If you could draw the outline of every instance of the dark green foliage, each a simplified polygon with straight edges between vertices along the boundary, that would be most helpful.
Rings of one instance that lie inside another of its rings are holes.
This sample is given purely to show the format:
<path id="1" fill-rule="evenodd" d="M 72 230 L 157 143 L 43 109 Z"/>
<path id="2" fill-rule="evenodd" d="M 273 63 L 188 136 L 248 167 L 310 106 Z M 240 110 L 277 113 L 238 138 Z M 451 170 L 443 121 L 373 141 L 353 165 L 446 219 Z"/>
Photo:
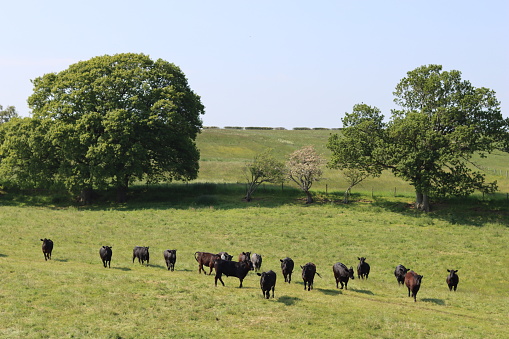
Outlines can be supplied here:
<path id="1" fill-rule="evenodd" d="M 364 104 L 354 106 L 354 110 L 343 119 L 344 130 L 341 135 L 330 136 L 328 147 L 333 153 L 329 166 L 340 169 L 355 168 L 377 177 L 384 169 L 388 169 L 414 186 L 416 193 L 416 208 L 429 210 L 429 197 L 454 196 L 468 195 L 477 190 L 488 193 L 495 191 L 497 187 L 495 182 L 486 183 L 485 175 L 470 166 L 472 156 L 477 153 L 483 156 L 490 153 L 506 140 L 509 130 L 509 120 L 502 117 L 499 103 L 493 91 L 486 88 L 475 88 L 467 81 L 462 80 L 460 71 L 443 71 L 439 64 L 420 67 L 408 73 L 407 77 L 402 79 L 396 88 L 394 101 L 402 108 L 392 112 L 391 120 L 386 124 L 378 109 Z"/>
<path id="2" fill-rule="evenodd" d="M 15 166 L 16 175 L 10 175 L 10 180 L 18 181 L 20 185 L 41 180 L 63 184 L 71 191 L 76 192 L 98 188 L 115 187 L 119 194 L 118 199 L 122 201 L 132 180 L 144 180 L 151 182 L 178 180 L 189 180 L 197 178 L 199 154 L 195 140 L 202 126 L 200 116 L 205 111 L 199 97 L 189 88 L 186 77 L 178 67 L 161 59 L 154 61 L 142 54 L 125 53 L 111 56 L 107 55 L 74 64 L 62 72 L 47 74 L 34 80 L 34 93 L 27 99 L 34 113 L 31 119 L 18 123 L 18 135 L 7 138 L 2 147 L 4 173 L 9 171 L 9 166 Z M 31 164 L 38 169 L 30 169 Z"/>

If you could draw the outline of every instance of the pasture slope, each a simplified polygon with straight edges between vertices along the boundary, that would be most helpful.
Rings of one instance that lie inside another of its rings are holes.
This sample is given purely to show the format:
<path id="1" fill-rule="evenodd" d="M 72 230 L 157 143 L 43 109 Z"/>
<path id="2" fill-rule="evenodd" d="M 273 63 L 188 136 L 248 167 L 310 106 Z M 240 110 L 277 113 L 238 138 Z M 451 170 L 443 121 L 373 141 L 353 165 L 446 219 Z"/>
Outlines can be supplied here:
<path id="1" fill-rule="evenodd" d="M 243 186 L 231 183 L 243 182 L 242 166 L 256 154 L 271 146 L 282 159 L 290 152 L 305 145 L 313 145 L 327 157 L 326 140 L 331 131 L 270 131 L 204 130 L 197 141 L 202 153 L 200 178 L 189 185 L 174 184 L 157 187 L 141 186 L 132 190 L 127 204 L 118 205 L 103 202 L 93 206 L 76 207 L 60 194 L 23 196 L 12 192 L 0 192 L 0 233 L 4 242 L 0 252 L 0 338 L 180 338 L 243 337 L 256 338 L 282 336 L 296 338 L 406 338 L 410 337 L 473 338 L 507 338 L 509 325 L 508 309 L 509 301 L 509 209 L 505 194 L 509 189 L 504 167 L 509 163 L 507 155 L 498 154 L 479 160 L 482 166 L 498 170 L 498 174 L 486 171 L 490 179 L 498 180 L 503 194 L 483 200 L 475 199 L 435 201 L 430 214 L 417 213 L 409 207 L 413 198 L 411 187 L 387 173 L 354 189 L 353 204 L 339 204 L 345 186 L 337 172 L 326 170 L 323 181 L 313 187 L 318 203 L 308 206 L 302 204 L 302 194 L 293 188 L 268 187 L 258 190 L 252 203 L 242 202 Z M 241 290 L 235 277 L 224 278 L 226 286 L 214 287 L 214 276 L 199 275 L 194 255 L 196 251 L 227 251 L 235 256 L 245 250 L 263 255 L 262 270 L 273 270 L 278 274 L 274 299 L 263 300 L 257 275 L 249 273 Z M 314 291 L 304 291 L 299 268 L 295 270 L 291 284 L 283 284 L 279 259 L 292 256 L 297 266 L 312 261 L 323 278 L 315 278 Z M 366 257 L 371 269 L 369 280 L 350 280 L 348 291 L 336 289 L 332 267 L 338 261 L 355 268 L 360 256 Z M 424 276 L 415 304 L 405 288 L 398 285 L 392 271 L 400 263 Z M 133 246 L 150 246 L 150 266 L 131 262 Z M 457 292 L 449 292 L 446 282 L 447 269 L 458 269 L 460 280 Z M 167 271 L 163 257 L 164 249 L 177 249 L 177 261 L 174 272 Z M 51 261 L 44 261 L 39 238 L 53 239 L 55 246 Z M 104 268 L 99 256 L 101 245 L 113 246 L 111 269 Z M 398 194 L 392 197 L 395 186 Z"/>
<path id="2" fill-rule="evenodd" d="M 107 338 L 260 337 L 327 338 L 333 337 L 380 338 L 434 337 L 455 338 L 505 338 L 508 332 L 509 276 L 509 227 L 508 218 L 492 218 L 470 208 L 467 215 L 457 216 L 446 213 L 425 215 L 390 206 L 406 206 L 402 203 L 380 204 L 355 203 L 350 205 L 317 204 L 307 207 L 298 202 L 266 208 L 239 202 L 237 206 L 182 207 L 164 203 L 110 208 L 57 208 L 33 206 L 2 206 L 0 224 L 4 245 L 0 251 L 0 338 Z M 193 253 L 197 251 L 219 252 L 224 250 L 235 255 L 245 250 L 263 254 L 262 270 L 275 270 L 278 276 L 274 299 L 263 300 L 257 275 L 249 273 L 241 290 L 235 277 L 224 278 L 226 286 L 214 287 L 213 276 L 199 275 Z M 358 256 L 365 256 L 371 267 L 370 279 L 350 281 L 348 291 L 336 289 L 331 266 L 338 261 L 356 267 Z M 316 277 L 314 291 L 304 291 L 300 271 L 295 270 L 292 284 L 284 284 L 278 259 L 291 256 L 297 265 L 314 262 L 323 279 Z M 393 271 L 397 264 L 402 264 L 425 276 L 415 304 L 405 289 L 398 286 Z M 150 266 L 132 264 L 132 248 L 137 245 L 150 247 Z M 459 269 L 460 282 L 457 292 L 449 292 L 446 284 L 447 268 Z M 113 245 L 112 269 L 103 268 L 98 251 L 102 245 Z M 40 237 L 50 237 L 55 243 L 52 260 L 45 263 L 41 249 Z M 162 254 L 165 249 L 177 249 L 176 271 L 167 271 Z"/>
<path id="3" fill-rule="evenodd" d="M 341 133 L 337 130 L 242 130 L 220 129 L 204 129 L 197 139 L 197 145 L 201 152 L 200 171 L 197 182 L 208 182 L 223 183 L 246 182 L 243 170 L 244 165 L 253 160 L 254 156 L 269 148 L 273 149 L 275 157 L 285 161 L 289 154 L 304 146 L 313 145 L 318 152 L 328 161 L 331 153 L 326 147 L 330 134 Z M 474 156 L 473 161 L 487 177 L 489 181 L 497 180 L 500 192 L 505 196 L 509 191 L 509 154 L 497 151 L 485 158 Z M 413 194 L 414 190 L 412 186 L 386 171 L 380 178 L 368 179 L 353 189 L 354 192 L 365 192 L 371 194 L 372 189 L 377 195 L 393 195 L 395 187 L 397 194 Z M 344 191 L 348 186 L 338 171 L 324 168 L 323 180 L 312 185 L 314 190 Z"/>

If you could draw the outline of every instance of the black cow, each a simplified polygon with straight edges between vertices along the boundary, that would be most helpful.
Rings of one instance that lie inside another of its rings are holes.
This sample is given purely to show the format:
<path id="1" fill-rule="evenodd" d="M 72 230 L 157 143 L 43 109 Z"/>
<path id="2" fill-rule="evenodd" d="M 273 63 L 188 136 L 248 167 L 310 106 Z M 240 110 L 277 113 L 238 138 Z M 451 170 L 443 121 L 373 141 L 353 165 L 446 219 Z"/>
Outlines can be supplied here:
<path id="1" fill-rule="evenodd" d="M 408 296 L 410 297 L 412 293 L 412 295 L 414 299 L 414 302 L 416 302 L 416 296 L 418 291 L 419 291 L 421 283 L 423 277 L 422 275 L 418 275 L 415 271 L 410 271 L 406 273 L 405 278 L 405 285 L 407 286 L 408 290 Z"/>
<path id="2" fill-rule="evenodd" d="M 51 259 L 52 252 L 53 248 L 53 241 L 50 239 L 45 238 L 43 239 L 39 239 L 43 242 L 42 245 L 42 251 L 44 255 L 46 261 Z"/>
<path id="3" fill-rule="evenodd" d="M 283 259 L 280 259 L 281 265 L 282 273 L 286 282 L 290 283 L 291 282 L 291 278 L 294 267 L 294 262 L 291 258 L 287 257 Z"/>
<path id="4" fill-rule="evenodd" d="M 447 269 L 447 270 L 449 273 L 448 278 L 447 276 L 446 281 L 450 291 L 454 288 L 454 291 L 456 291 L 458 283 L 459 283 L 459 277 L 456 273 L 459 271 L 457 270 L 451 270 Z"/>
<path id="5" fill-rule="evenodd" d="M 255 272 L 259 271 L 262 263 L 262 259 L 261 255 L 257 254 L 258 253 L 253 253 L 251 256 L 251 261 L 253 264 L 253 265 Z"/>
<path id="6" fill-rule="evenodd" d="M 167 267 L 168 270 L 174 271 L 174 266 L 176 262 L 176 251 L 178 250 L 170 250 L 168 249 L 164 251 L 163 254 Z"/>
<path id="7" fill-rule="evenodd" d="M 364 279 L 364 278 L 368 279 L 368 277 L 370 270 L 370 265 L 364 261 L 367 259 L 364 257 L 358 257 L 358 261 L 359 259 L 360 261 L 357 268 L 358 279 L 362 279 L 360 278 Z"/>
<path id="8" fill-rule="evenodd" d="M 139 263 L 140 263 L 143 265 L 146 260 L 146 262 L 147 267 L 149 264 L 149 247 L 143 247 L 137 246 L 133 248 L 133 264 L 135 260 L 135 258 L 138 258 Z"/>
<path id="9" fill-rule="evenodd" d="M 206 273 L 203 267 L 204 266 L 206 266 L 210 268 L 209 275 L 211 275 L 211 273 L 214 267 L 214 264 L 216 261 L 221 259 L 219 255 L 207 252 L 195 252 L 194 256 L 199 265 L 199 271 L 197 272 L 201 273 L 202 270 L 205 275 Z"/>
<path id="10" fill-rule="evenodd" d="M 302 276 L 304 283 L 304 290 L 306 290 L 306 287 L 309 292 L 313 287 L 314 277 L 316 273 L 319 277 L 321 277 L 319 273 L 317 272 L 316 271 L 316 265 L 310 262 L 301 267 L 302 269 Z"/>
<path id="11" fill-rule="evenodd" d="M 221 277 L 223 274 L 227 276 L 233 276 L 239 278 L 240 282 L 239 288 L 242 288 L 242 283 L 244 278 L 245 278 L 249 271 L 253 269 L 251 261 L 236 262 L 234 261 L 227 261 L 219 259 L 220 260 L 215 261 L 214 266 L 216 272 L 215 279 L 215 286 L 217 286 L 218 279 L 224 287 L 225 285 Z"/>
<path id="12" fill-rule="evenodd" d="M 405 279 L 405 277 L 406 273 L 411 269 L 407 269 L 405 266 L 401 265 L 398 265 L 395 269 L 394 274 L 398 282 L 398 285 L 404 285 Z"/>
<path id="13" fill-rule="evenodd" d="M 99 251 L 100 256 L 102 261 L 105 268 L 108 267 L 110 267 L 112 254 L 112 247 L 110 246 L 102 246 Z"/>
<path id="14" fill-rule="evenodd" d="M 274 298 L 274 293 L 276 281 L 276 273 L 271 270 L 270 271 L 261 273 L 256 273 L 261 277 L 260 280 L 260 285 L 263 295 L 266 299 L 269 299 L 270 295 L 270 290 L 272 290 L 272 298 Z"/>
<path id="15" fill-rule="evenodd" d="M 233 258 L 233 256 L 228 254 L 229 253 L 222 251 L 224 252 L 219 252 L 218 254 L 222 260 L 224 260 L 231 261 Z"/>
<path id="16" fill-rule="evenodd" d="M 354 271 L 352 266 L 349 270 L 347 266 L 339 262 L 338 262 L 333 265 L 333 271 L 335 278 L 336 282 L 336 286 L 338 289 L 338 283 L 341 283 L 341 289 L 343 289 L 343 285 L 347 290 L 347 286 L 349 279 L 354 279 Z"/>

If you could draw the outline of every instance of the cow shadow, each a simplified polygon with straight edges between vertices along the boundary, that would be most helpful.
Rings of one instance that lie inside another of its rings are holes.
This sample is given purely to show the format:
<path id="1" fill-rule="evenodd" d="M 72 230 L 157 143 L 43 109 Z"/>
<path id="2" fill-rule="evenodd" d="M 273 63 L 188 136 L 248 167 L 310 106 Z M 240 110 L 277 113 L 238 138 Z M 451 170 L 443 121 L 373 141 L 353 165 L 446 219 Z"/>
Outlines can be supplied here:
<path id="1" fill-rule="evenodd" d="M 368 290 L 363 290 L 359 289 L 351 288 L 351 292 L 352 291 L 359 293 L 370 295 L 374 295 L 374 293 Z"/>
<path id="2" fill-rule="evenodd" d="M 445 300 L 441 299 L 429 298 L 423 298 L 425 299 L 420 299 L 424 302 L 430 302 L 435 304 L 438 305 L 444 306 L 445 304 Z"/>
<path id="3" fill-rule="evenodd" d="M 0 252 L 0 257 L 8 257 L 8 255 L 2 254 Z"/>
<path id="4" fill-rule="evenodd" d="M 133 269 L 126 267 L 113 267 L 112 269 L 124 271 L 130 271 Z"/>
<path id="5" fill-rule="evenodd" d="M 317 290 L 325 294 L 326 295 L 334 295 L 332 296 L 343 294 L 342 290 L 328 289 L 324 289 L 318 288 Z"/>
<path id="6" fill-rule="evenodd" d="M 66 259 L 50 259 L 58 262 L 67 262 L 70 260 Z"/>
<path id="7" fill-rule="evenodd" d="M 285 304 L 287 306 L 291 306 L 295 304 L 296 302 L 301 300 L 300 298 L 296 297 L 284 296 L 282 296 L 278 298 L 277 301 L 278 302 Z"/>

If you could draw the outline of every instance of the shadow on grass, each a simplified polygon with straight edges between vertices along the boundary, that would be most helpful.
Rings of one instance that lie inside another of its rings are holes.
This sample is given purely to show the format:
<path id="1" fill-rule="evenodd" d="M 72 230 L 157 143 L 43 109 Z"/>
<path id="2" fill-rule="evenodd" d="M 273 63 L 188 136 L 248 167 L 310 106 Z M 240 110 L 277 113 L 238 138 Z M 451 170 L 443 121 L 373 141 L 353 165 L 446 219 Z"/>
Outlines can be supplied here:
<path id="1" fill-rule="evenodd" d="M 284 296 L 282 296 L 278 298 L 277 301 L 286 305 L 287 306 L 291 306 L 295 304 L 296 302 L 301 300 L 300 298 L 296 297 Z"/>
<path id="2" fill-rule="evenodd" d="M 234 209 L 242 209 L 254 207 L 277 207 L 292 204 L 305 204 L 299 200 L 305 196 L 298 188 L 287 186 L 283 188 L 279 185 L 263 185 L 259 187 L 251 202 L 247 202 L 243 199 L 245 195 L 245 184 L 227 183 L 222 184 L 214 183 L 191 183 L 187 184 L 173 183 L 172 184 L 150 185 L 134 185 L 128 188 L 127 203 L 115 203 L 116 195 L 115 190 L 98 191 L 94 192 L 94 202 L 89 205 L 80 205 L 73 196 L 62 191 L 40 190 L 10 190 L 1 196 L 0 205 L 5 206 L 32 207 L 36 206 L 57 209 L 73 207 L 81 209 L 98 210 L 116 210 L 171 209 L 197 209 L 208 208 L 225 210 Z"/>
<path id="3" fill-rule="evenodd" d="M 70 260 L 66 259 L 50 259 L 58 262 L 67 262 Z"/>
<path id="4" fill-rule="evenodd" d="M 322 289 L 318 288 L 317 290 L 325 294 L 326 295 L 333 295 L 333 296 L 342 294 L 343 293 L 342 290 L 326 289 Z"/>
<path id="5" fill-rule="evenodd" d="M 124 271 L 130 271 L 133 269 L 126 267 L 113 267 L 112 269 Z"/>
<path id="6" fill-rule="evenodd" d="M 363 290 L 351 288 L 350 290 L 356 292 L 356 293 L 360 293 L 368 295 L 374 295 L 374 293 L 368 290 Z"/>
<path id="7" fill-rule="evenodd" d="M 2 254 L 0 252 L 0 257 L 8 257 L 8 255 Z"/>
<path id="8" fill-rule="evenodd" d="M 434 304 L 443 306 L 445 305 L 445 301 L 442 299 L 429 298 L 425 298 L 421 300 L 424 302 L 427 302 L 434 303 Z"/>
<path id="9" fill-rule="evenodd" d="M 375 198 L 372 205 L 394 213 L 398 213 L 407 216 L 414 217 L 422 221 L 422 227 L 433 223 L 433 219 L 445 221 L 453 225 L 457 224 L 468 225 L 476 227 L 481 227 L 491 223 L 499 223 L 509 228 L 509 204 L 502 194 L 494 194 L 492 199 L 483 199 L 475 197 L 452 198 L 433 201 L 430 203 L 431 211 L 428 213 L 416 210 L 410 200 L 406 202 L 400 201 L 393 201 L 389 199 L 381 198 Z"/>

